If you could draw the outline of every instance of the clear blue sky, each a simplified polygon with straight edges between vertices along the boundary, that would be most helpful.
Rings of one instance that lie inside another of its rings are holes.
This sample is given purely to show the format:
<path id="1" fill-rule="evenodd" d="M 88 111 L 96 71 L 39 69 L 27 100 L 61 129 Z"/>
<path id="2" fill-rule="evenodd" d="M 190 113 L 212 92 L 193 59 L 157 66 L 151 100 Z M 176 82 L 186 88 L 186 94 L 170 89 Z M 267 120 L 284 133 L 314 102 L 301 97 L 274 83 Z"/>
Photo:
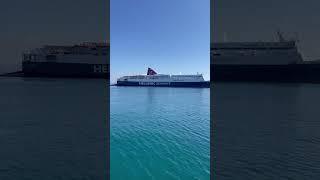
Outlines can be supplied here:
<path id="1" fill-rule="evenodd" d="M 210 4 L 209 0 L 114 0 L 110 2 L 111 4 L 110 24 L 111 42 L 111 82 L 115 82 L 117 78 L 123 75 L 141 74 L 145 74 L 148 66 L 154 68 L 158 73 L 169 74 L 195 74 L 198 72 L 204 74 L 205 79 L 209 79 L 210 71 Z"/>

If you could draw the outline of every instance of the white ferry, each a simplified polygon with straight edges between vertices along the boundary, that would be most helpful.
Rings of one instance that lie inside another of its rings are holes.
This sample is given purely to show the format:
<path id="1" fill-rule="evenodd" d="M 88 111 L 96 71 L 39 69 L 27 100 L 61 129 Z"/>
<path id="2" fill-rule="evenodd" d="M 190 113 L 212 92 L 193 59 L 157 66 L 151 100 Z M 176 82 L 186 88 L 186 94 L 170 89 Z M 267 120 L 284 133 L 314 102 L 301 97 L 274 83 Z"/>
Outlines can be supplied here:
<path id="1" fill-rule="evenodd" d="M 48 45 L 30 50 L 23 53 L 22 67 L 22 71 L 24 76 L 44 77 L 61 77 L 84 78 L 102 78 L 109 79 L 109 65 L 108 61 L 109 57 L 110 46 L 109 42 L 104 43 L 90 42 L 86 42 L 76 45 L 66 46 Z"/>
<path id="2" fill-rule="evenodd" d="M 269 81 L 273 82 L 277 81 L 282 82 L 320 82 L 320 61 L 315 61 L 311 63 L 303 60 L 302 56 L 298 50 L 296 40 L 286 40 L 280 32 L 278 32 L 279 41 L 271 42 L 229 42 L 211 43 L 211 81 Z"/>
<path id="3" fill-rule="evenodd" d="M 153 69 L 149 68 L 148 67 L 147 75 L 146 75 L 124 76 L 118 79 L 116 85 L 119 86 L 152 86 L 173 87 L 209 87 L 210 85 L 210 81 L 205 81 L 202 74 L 190 75 L 170 75 L 160 74 L 156 73 Z"/>

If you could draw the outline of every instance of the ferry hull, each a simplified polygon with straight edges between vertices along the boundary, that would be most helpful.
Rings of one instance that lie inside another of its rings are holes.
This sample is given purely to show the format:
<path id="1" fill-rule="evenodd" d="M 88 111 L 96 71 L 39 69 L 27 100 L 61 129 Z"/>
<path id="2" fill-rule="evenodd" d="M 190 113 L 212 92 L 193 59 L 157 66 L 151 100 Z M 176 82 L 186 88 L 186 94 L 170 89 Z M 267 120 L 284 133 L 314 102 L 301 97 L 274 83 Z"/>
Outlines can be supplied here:
<path id="1" fill-rule="evenodd" d="M 223 81 L 235 81 L 258 82 L 301 82 L 316 83 L 320 83 L 320 64 L 301 64 L 279 65 L 223 65 L 217 64 L 215 65 L 211 64 L 211 78 L 214 82 Z"/>
<path id="2" fill-rule="evenodd" d="M 209 81 L 197 82 L 150 82 L 146 83 L 125 81 L 117 81 L 117 86 L 148 86 L 165 87 L 193 87 L 202 88 L 206 88 L 210 87 L 210 83 Z"/>
<path id="3" fill-rule="evenodd" d="M 73 63 L 67 63 L 45 62 L 33 62 L 27 61 L 22 63 L 22 68 L 23 76 L 28 77 L 44 77 L 67 78 L 96 78 L 109 79 L 109 67 L 107 64 L 101 65 L 103 64 L 95 64 Z"/>

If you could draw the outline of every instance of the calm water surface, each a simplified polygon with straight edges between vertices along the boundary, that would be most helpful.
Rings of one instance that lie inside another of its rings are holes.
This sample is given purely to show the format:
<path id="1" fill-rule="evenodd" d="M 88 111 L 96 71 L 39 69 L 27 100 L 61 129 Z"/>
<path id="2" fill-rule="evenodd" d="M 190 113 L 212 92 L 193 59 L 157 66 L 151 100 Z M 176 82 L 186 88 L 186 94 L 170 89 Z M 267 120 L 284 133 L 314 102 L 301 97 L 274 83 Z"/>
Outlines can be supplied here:
<path id="1" fill-rule="evenodd" d="M 96 180 L 107 179 L 107 160 L 106 111 L 108 103 L 106 94 L 108 91 L 106 84 L 103 80 L 78 80 L 66 79 L 0 78 L 0 142 L 1 146 L 0 151 L 0 179 L 3 180 L 58 180 Z"/>
<path id="2" fill-rule="evenodd" d="M 111 97 L 110 101 L 111 121 L 111 180 L 126 179 L 148 180 L 152 179 L 159 180 L 167 180 L 174 179 L 191 180 L 195 179 L 208 180 L 210 175 L 209 170 L 209 156 L 210 148 L 209 144 L 210 128 L 210 90 L 198 88 L 176 88 L 142 87 L 111 87 Z"/>
<path id="3" fill-rule="evenodd" d="M 250 179 L 289 179 L 293 180 L 310 179 L 319 179 L 320 173 L 320 85 L 310 84 L 251 84 L 237 83 L 231 84 L 217 83 L 214 87 L 212 92 L 213 104 L 213 111 L 212 113 L 214 126 L 213 137 L 214 179 L 222 180 L 229 179 L 245 180 Z"/>

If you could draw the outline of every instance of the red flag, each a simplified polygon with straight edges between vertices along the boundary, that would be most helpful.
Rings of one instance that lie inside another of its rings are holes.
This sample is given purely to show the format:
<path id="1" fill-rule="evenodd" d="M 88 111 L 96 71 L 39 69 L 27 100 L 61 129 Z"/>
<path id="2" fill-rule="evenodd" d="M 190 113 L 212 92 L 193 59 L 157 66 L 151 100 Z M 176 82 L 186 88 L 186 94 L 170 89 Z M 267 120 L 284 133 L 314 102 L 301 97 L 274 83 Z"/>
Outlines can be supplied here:
<path id="1" fill-rule="evenodd" d="M 148 67 L 147 75 L 156 75 L 157 74 L 153 69 L 149 68 Z"/>

